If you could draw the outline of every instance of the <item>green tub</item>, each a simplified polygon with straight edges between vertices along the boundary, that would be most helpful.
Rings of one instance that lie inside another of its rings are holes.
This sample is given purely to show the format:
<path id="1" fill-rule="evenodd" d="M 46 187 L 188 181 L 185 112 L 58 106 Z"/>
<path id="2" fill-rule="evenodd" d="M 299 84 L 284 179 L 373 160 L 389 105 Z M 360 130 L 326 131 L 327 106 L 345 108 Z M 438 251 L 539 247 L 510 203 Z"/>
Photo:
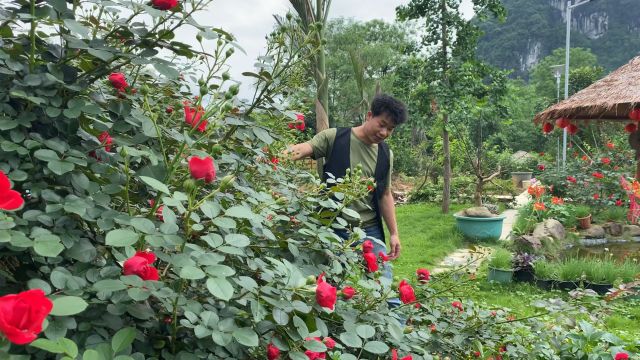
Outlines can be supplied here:
<path id="1" fill-rule="evenodd" d="M 501 215 L 489 218 L 470 217 L 454 215 L 457 227 L 465 237 L 474 240 L 497 240 L 501 237 L 503 222 L 505 216 Z"/>

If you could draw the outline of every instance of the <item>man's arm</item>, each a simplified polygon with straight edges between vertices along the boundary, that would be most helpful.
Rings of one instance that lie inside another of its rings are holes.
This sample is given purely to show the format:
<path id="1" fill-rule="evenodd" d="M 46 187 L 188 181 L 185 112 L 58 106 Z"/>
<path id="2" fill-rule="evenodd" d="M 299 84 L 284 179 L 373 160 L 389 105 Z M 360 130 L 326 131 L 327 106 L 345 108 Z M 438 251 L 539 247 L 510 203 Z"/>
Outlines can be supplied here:
<path id="1" fill-rule="evenodd" d="M 307 143 L 301 143 L 289 146 L 284 152 L 285 155 L 290 155 L 292 160 L 297 160 L 309 157 L 313 155 L 313 150 L 311 144 Z"/>
<path id="2" fill-rule="evenodd" d="M 379 204 L 382 216 L 386 224 L 390 234 L 390 241 L 389 239 L 390 248 L 389 255 L 392 260 L 399 257 L 401 249 L 400 241 L 397 226 L 394 200 L 390 188 L 387 188 L 379 201 Z"/>

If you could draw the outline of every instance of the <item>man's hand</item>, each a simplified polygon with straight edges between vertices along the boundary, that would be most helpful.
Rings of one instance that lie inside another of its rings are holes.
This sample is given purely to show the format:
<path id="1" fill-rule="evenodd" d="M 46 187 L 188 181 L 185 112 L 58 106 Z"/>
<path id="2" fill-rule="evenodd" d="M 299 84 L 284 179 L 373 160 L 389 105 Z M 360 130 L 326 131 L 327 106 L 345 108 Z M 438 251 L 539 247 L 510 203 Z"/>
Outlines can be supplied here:
<path id="1" fill-rule="evenodd" d="M 401 246 L 400 242 L 399 235 L 391 235 L 390 238 L 389 242 L 390 246 L 390 250 L 389 254 L 390 260 L 393 260 L 399 257 L 400 255 L 401 250 Z"/>

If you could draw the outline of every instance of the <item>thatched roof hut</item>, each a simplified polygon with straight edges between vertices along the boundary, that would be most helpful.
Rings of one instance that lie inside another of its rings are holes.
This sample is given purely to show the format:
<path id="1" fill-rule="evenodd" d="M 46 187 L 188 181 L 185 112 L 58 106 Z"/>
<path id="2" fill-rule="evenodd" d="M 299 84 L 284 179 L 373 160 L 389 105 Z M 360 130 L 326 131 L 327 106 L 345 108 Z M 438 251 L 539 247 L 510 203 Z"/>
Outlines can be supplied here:
<path id="1" fill-rule="evenodd" d="M 539 113 L 534 118 L 534 123 L 539 124 L 545 121 L 552 122 L 561 117 L 565 117 L 574 120 L 608 120 L 629 121 L 629 112 L 640 103 L 640 55 L 600 80 L 563 101 L 554 105 Z"/>

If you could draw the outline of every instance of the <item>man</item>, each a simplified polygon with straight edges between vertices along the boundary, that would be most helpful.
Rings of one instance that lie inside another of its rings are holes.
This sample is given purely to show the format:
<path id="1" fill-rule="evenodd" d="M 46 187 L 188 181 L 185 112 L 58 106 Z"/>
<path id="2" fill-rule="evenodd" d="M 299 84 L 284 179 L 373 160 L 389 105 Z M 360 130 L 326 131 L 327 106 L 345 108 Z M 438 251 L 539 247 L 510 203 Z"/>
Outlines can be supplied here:
<path id="1" fill-rule="evenodd" d="M 382 243 L 374 241 L 374 255 L 381 251 L 387 255 L 381 218 L 385 221 L 390 234 L 389 245 L 389 259 L 395 259 L 400 255 L 401 247 L 396 221 L 394 201 L 390 189 L 393 156 L 384 140 L 391 135 L 395 128 L 406 121 L 407 115 L 405 104 L 388 95 L 382 94 L 374 97 L 364 124 L 351 128 L 331 128 L 316 134 L 311 141 L 290 146 L 288 150 L 294 160 L 310 157 L 314 159 L 326 157 L 322 177 L 326 181 L 328 172 L 336 178 L 344 177 L 347 168 L 354 169 L 358 164 L 362 165 L 363 176 L 375 178 L 376 186 L 370 197 L 358 201 L 351 205 L 352 209 L 359 213 L 362 227 L 368 238 L 382 239 Z M 341 237 L 347 238 L 346 232 L 337 232 Z M 388 270 L 386 276 L 392 277 Z"/>

